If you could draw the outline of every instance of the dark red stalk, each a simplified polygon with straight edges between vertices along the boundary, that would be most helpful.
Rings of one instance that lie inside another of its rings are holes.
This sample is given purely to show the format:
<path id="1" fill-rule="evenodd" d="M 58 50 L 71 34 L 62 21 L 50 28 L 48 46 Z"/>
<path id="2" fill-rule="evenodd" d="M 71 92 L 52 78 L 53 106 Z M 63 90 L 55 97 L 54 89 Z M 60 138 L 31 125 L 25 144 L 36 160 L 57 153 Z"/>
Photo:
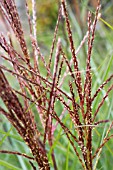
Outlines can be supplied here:
<path id="1" fill-rule="evenodd" d="M 51 105 L 54 99 L 54 95 L 53 92 L 54 94 L 54 89 L 56 85 L 55 86 L 56 80 L 56 76 L 58 68 L 60 54 L 61 52 L 61 43 L 59 39 L 57 46 L 56 54 L 56 58 L 55 67 L 53 78 L 53 83 L 51 88 L 50 97 L 49 103 L 48 106 L 47 117 L 45 129 L 44 140 L 44 144 L 46 141 L 47 130 L 49 130 L 48 127 L 49 123 L 48 125 L 49 121 L 49 118 L 51 122 L 51 118 L 49 117 L 51 110 Z M 52 131 L 52 128 L 51 129 Z"/>
<path id="2" fill-rule="evenodd" d="M 103 97 L 101 102 L 100 102 L 98 107 L 94 114 L 92 121 L 93 122 L 94 122 L 97 115 L 105 100 L 108 96 L 108 95 L 111 91 L 112 89 L 113 91 L 113 85 L 111 85 L 109 89 L 107 91 L 105 96 Z"/>
<path id="3" fill-rule="evenodd" d="M 66 23 L 68 35 L 70 46 L 71 51 L 72 55 L 72 57 L 74 65 L 74 71 L 76 75 L 76 85 L 80 100 L 80 105 L 82 110 L 82 114 L 84 115 L 83 100 L 82 87 L 81 76 L 81 72 L 79 71 L 77 58 L 76 56 L 74 44 L 72 34 L 70 23 L 68 16 L 68 15 L 65 2 L 64 0 L 60 1 L 62 2 L 62 9 L 64 13 Z"/>

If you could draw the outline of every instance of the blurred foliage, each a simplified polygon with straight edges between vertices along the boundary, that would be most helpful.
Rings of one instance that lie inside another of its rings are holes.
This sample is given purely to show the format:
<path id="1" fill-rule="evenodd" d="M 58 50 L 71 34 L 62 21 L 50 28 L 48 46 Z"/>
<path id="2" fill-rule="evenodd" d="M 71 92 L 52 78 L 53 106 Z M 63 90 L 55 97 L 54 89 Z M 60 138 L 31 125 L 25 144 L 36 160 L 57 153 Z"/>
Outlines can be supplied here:
<path id="1" fill-rule="evenodd" d="M 36 0 L 36 4 L 37 18 L 37 25 L 38 31 L 47 31 L 49 29 L 54 29 L 57 17 L 58 7 L 59 1 L 57 0 Z M 67 0 L 67 7 L 70 6 L 72 10 L 80 25 L 83 24 L 83 25 L 86 24 L 87 15 L 87 11 L 90 10 L 91 10 L 93 13 L 96 8 L 97 4 L 97 1 L 91 0 Z M 111 0 L 103 0 L 102 2 L 101 0 L 102 8 L 102 15 L 103 19 L 107 20 L 108 23 L 112 25 L 113 25 L 113 19 L 112 21 L 113 11 L 113 1 Z M 28 0 L 29 4 L 31 10 L 32 12 L 31 2 L 32 1 Z"/>
<path id="2" fill-rule="evenodd" d="M 48 30 L 54 29 L 56 23 L 58 11 L 58 2 L 55 0 L 46 0 L 48 1 L 44 0 L 45 1 L 40 0 L 36 0 L 36 4 L 37 20 L 37 30 L 40 32 L 44 32 Z M 29 3 L 30 11 L 32 14 L 32 4 L 30 0 Z"/>

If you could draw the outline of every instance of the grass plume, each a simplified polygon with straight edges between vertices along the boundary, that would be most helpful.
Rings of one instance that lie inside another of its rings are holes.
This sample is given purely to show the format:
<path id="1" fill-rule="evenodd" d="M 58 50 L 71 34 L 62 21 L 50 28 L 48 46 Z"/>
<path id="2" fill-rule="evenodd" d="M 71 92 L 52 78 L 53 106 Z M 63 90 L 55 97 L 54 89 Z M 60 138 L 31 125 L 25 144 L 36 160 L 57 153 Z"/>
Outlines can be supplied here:
<path id="1" fill-rule="evenodd" d="M 75 157 L 77 156 L 82 168 L 85 170 L 93 170 L 95 157 L 99 157 L 104 146 L 113 136 L 113 134 L 109 135 L 113 125 L 113 121 L 110 125 L 102 142 L 94 152 L 93 149 L 93 139 L 92 135 L 95 127 L 101 124 L 110 122 L 107 120 L 97 120 L 97 116 L 100 110 L 109 94 L 113 89 L 113 84 L 109 87 L 104 96 L 101 100 L 95 112 L 93 110 L 93 103 L 100 92 L 112 79 L 113 75 L 106 79 L 104 83 L 97 89 L 94 95 L 92 95 L 92 71 L 91 60 L 94 40 L 95 38 L 96 26 L 99 19 L 99 14 L 101 5 L 99 0 L 96 10 L 94 20 L 93 22 L 91 12 L 88 13 L 88 30 L 80 44 L 79 48 L 76 51 L 75 47 L 74 40 L 67 8 L 65 0 L 61 0 L 55 30 L 49 56 L 46 62 L 45 57 L 41 52 L 41 50 L 38 44 L 36 33 L 36 21 L 35 0 L 32 0 L 33 22 L 31 20 L 27 0 L 25 4 L 26 13 L 28 18 L 30 37 L 30 43 L 32 50 L 33 57 L 30 56 L 28 47 L 25 38 L 24 33 L 16 5 L 14 0 L 0 0 L 0 7 L 1 11 L 13 32 L 22 51 L 19 52 L 13 44 L 13 41 L 10 36 L 0 34 L 0 46 L 4 53 L 0 52 L 0 57 L 9 63 L 10 67 L 8 69 L 4 64 L 0 64 L 0 96 L 6 107 L 7 111 L 0 105 L 0 113 L 4 115 L 15 128 L 20 136 L 21 136 L 31 151 L 32 156 L 27 155 L 26 153 L 22 153 L 15 151 L 0 150 L 0 153 L 19 155 L 28 159 L 32 168 L 37 169 L 31 160 L 36 161 L 36 162 L 40 170 L 50 170 L 51 166 L 50 161 L 48 158 L 48 152 L 47 145 L 51 149 L 55 140 L 55 135 L 58 125 L 60 125 L 66 137 L 69 141 L 75 153 Z M 70 48 L 71 59 L 69 60 L 62 42 L 62 38 L 58 36 L 60 24 L 62 19 L 65 19 L 66 30 Z M 79 61 L 77 56 L 84 43 L 87 43 L 87 48 L 86 69 L 83 82 L 79 65 Z M 14 76 L 19 85 L 19 90 L 12 87 L 6 76 L 6 72 Z M 39 116 L 42 130 L 38 127 L 33 110 L 31 107 L 31 103 L 35 105 Z M 55 170 L 59 169 L 57 162 L 57 156 L 52 148 L 51 155 L 52 163 Z M 62 107 L 62 112 L 58 116 L 55 106 L 58 100 Z M 74 130 L 70 129 L 67 123 L 65 123 L 64 118 L 67 113 Z M 63 84 L 65 84 L 65 78 L 68 74 L 69 77 L 68 82 L 68 93 L 63 88 Z M 40 60 L 42 61 L 45 72 L 44 76 L 40 69 Z M 23 102 L 21 102 L 19 96 L 21 96 Z M 66 71 L 63 71 L 64 67 Z"/>

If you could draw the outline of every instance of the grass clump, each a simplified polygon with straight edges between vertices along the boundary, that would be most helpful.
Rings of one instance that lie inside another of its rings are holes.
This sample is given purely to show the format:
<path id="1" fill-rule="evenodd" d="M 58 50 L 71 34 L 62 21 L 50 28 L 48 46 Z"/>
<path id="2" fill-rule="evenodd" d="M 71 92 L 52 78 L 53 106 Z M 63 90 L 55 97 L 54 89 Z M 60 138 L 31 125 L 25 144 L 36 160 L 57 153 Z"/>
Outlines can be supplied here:
<path id="1" fill-rule="evenodd" d="M 0 64 L 0 96 L 4 104 L 3 106 L 0 106 L 0 113 L 4 115 L 22 138 L 22 139 L 9 134 L 13 127 L 7 133 L 3 132 L 4 136 L 2 142 L 3 143 L 5 139 L 10 136 L 25 143 L 32 152 L 27 154 L 19 151 L 0 150 L 0 153 L 5 153 L 11 155 L 18 155 L 27 158 L 29 161 L 29 169 L 33 169 L 48 170 L 52 168 L 56 170 L 60 168 L 67 170 L 70 163 L 71 163 L 70 158 L 78 158 L 79 162 L 78 169 L 91 170 L 96 169 L 103 148 L 106 144 L 113 136 L 111 133 L 113 122 L 106 118 L 102 119 L 98 119 L 98 114 L 109 94 L 113 89 L 113 84 L 111 83 L 108 88 L 104 90 L 104 94 L 102 98 L 99 97 L 102 90 L 112 81 L 113 75 L 112 73 L 98 88 L 92 95 L 93 87 L 93 81 L 91 60 L 93 45 L 95 37 L 96 25 L 100 18 L 100 1 L 98 0 L 95 16 L 93 22 L 91 12 L 88 12 L 88 17 L 87 21 L 88 25 L 88 29 L 86 34 L 81 42 L 77 50 L 75 48 L 72 31 L 65 0 L 62 0 L 59 7 L 58 16 L 54 33 L 53 40 L 48 59 L 44 57 L 38 44 L 37 37 L 36 23 L 35 2 L 36 1 L 32 0 L 33 22 L 31 20 L 27 2 L 25 4 L 26 12 L 29 24 L 30 42 L 32 49 L 32 56 L 30 56 L 29 49 L 25 39 L 25 34 L 23 30 L 15 2 L 14 0 L 0 0 L 0 8 L 3 15 L 13 32 L 17 40 L 19 48 L 16 48 L 10 33 L 9 33 L 7 37 L 1 33 L 0 36 L 0 44 L 1 48 L 4 52 L 1 51 L 0 56 L 8 65 Z M 87 43 L 87 53 L 85 74 L 83 76 L 79 66 L 80 64 L 78 58 L 79 53 L 86 41 Z M 104 133 L 97 147 L 94 146 L 94 139 L 93 134 L 96 130 L 96 127 L 109 123 L 110 123 L 109 127 L 106 126 Z M 64 22 L 66 27 L 65 29 L 68 42 L 67 43 L 71 49 L 67 51 L 64 47 L 62 37 L 59 37 L 59 30 L 62 19 Z M 62 165 L 58 165 L 58 144 L 61 145 L 61 150 L 65 150 L 68 145 L 66 157 L 63 157 L 62 162 L 66 162 L 66 166 Z M 10 74 L 17 83 L 19 88 L 13 87 L 8 79 L 6 72 Z M 97 108 L 94 107 L 94 103 L 98 97 L 97 107 Z M 1 161 L 1 165 L 8 167 L 8 165 Z"/>

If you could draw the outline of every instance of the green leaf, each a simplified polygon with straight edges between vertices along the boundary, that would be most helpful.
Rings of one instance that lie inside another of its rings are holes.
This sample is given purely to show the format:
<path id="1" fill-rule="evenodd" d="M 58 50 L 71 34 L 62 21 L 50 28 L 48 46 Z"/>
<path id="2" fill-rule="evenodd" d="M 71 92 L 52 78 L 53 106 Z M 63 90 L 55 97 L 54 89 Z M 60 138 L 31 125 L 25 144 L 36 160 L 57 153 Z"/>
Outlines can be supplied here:
<path id="1" fill-rule="evenodd" d="M 5 167 L 9 169 L 6 170 L 10 169 L 13 170 L 23 170 L 19 168 L 14 166 L 14 165 L 8 163 L 2 160 L 0 160 L 0 165 Z"/>

